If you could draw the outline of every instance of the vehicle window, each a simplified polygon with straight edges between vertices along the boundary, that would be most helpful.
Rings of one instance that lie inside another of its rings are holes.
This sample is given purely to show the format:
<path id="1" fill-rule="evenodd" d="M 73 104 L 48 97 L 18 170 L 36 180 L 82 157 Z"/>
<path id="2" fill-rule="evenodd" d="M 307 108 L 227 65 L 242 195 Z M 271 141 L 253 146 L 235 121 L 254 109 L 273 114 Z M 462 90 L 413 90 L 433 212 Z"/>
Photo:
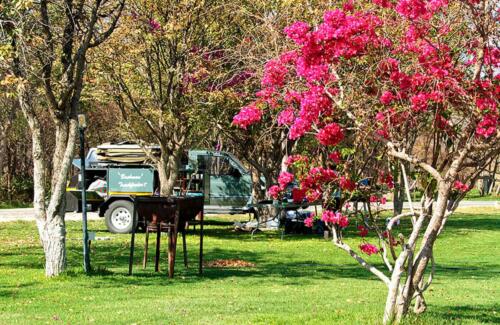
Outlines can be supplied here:
<path id="1" fill-rule="evenodd" d="M 199 155 L 198 157 L 197 155 L 198 171 L 204 171 L 206 170 L 209 163 L 211 157 L 206 155 Z"/>
<path id="2" fill-rule="evenodd" d="M 210 174 L 214 176 L 233 175 L 238 174 L 238 172 L 230 163 L 229 159 L 226 157 L 212 157 L 211 159 L 210 170 Z"/>

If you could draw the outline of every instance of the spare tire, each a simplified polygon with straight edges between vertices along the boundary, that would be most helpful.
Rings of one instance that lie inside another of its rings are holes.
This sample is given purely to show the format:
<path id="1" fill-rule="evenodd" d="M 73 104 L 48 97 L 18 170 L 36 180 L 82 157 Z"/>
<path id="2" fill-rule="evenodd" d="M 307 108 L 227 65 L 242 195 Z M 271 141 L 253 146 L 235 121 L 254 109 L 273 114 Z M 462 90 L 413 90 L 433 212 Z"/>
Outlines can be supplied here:
<path id="1" fill-rule="evenodd" d="M 105 222 L 108 230 L 112 233 L 126 234 L 131 232 L 134 225 L 137 225 L 137 221 L 133 217 L 133 203 L 129 201 L 125 200 L 118 200 L 111 203 L 105 213 L 104 212 Z"/>

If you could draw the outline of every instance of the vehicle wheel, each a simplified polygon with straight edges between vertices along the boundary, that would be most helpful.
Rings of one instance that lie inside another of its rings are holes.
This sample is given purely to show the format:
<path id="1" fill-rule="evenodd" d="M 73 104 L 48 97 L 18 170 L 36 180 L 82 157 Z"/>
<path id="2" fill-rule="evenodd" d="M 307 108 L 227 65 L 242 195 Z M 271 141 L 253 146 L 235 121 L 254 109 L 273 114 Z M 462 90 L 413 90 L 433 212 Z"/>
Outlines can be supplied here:
<path id="1" fill-rule="evenodd" d="M 104 215 L 105 217 L 105 222 L 108 230 L 112 233 L 126 234 L 131 232 L 134 224 L 133 219 L 133 203 L 129 201 L 123 200 L 119 200 L 110 204 Z"/>

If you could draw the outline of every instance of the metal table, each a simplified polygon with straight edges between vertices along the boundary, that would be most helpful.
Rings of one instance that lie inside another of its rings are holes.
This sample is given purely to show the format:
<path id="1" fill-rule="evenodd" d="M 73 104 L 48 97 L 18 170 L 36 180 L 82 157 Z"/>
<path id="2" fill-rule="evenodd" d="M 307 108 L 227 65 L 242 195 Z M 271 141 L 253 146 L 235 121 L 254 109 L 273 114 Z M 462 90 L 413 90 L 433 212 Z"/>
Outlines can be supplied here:
<path id="1" fill-rule="evenodd" d="M 159 266 L 160 235 L 162 229 L 167 229 L 169 236 L 168 245 L 169 277 L 173 279 L 174 273 L 175 257 L 176 253 L 177 237 L 178 232 L 185 233 L 187 223 L 199 223 L 200 227 L 199 266 L 199 274 L 203 273 L 203 227 L 204 223 L 203 206 L 203 197 L 178 197 L 172 196 L 168 197 L 148 196 L 142 196 L 138 197 L 133 197 L 134 209 L 133 213 L 134 219 L 134 226 L 132 227 L 129 262 L 129 275 L 132 274 L 136 226 L 140 217 L 146 222 L 146 227 L 151 224 L 156 225 L 157 236 L 156 240 L 155 271 L 159 271 Z M 187 261 L 185 237 L 183 235 L 183 244 L 185 263 L 187 267 Z M 196 221 L 196 216 L 201 217 Z"/>

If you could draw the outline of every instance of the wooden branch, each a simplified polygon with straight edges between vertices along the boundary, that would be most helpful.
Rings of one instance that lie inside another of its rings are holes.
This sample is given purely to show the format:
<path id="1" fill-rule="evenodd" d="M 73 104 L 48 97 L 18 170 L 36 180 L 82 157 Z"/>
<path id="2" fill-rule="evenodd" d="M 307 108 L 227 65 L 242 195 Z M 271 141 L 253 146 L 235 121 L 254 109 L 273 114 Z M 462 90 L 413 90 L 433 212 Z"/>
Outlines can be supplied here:
<path id="1" fill-rule="evenodd" d="M 390 273 L 391 272 L 393 271 L 393 267 L 388 258 L 387 257 L 387 249 L 385 241 L 379 236 L 380 241 L 379 242 L 381 243 L 383 251 L 382 256 L 382 258 Z M 390 243 L 389 241 L 389 245 L 392 245 L 391 241 Z"/>
<path id="2" fill-rule="evenodd" d="M 389 141 L 388 140 L 386 144 L 388 148 L 388 154 L 396 158 L 398 158 L 409 162 L 417 166 L 426 171 L 438 181 L 442 181 L 442 177 L 440 174 L 435 168 L 428 164 L 414 157 L 412 157 L 407 154 L 403 152 L 397 151 L 393 143 Z"/>
<path id="3" fill-rule="evenodd" d="M 108 37 L 112 34 L 116 27 L 119 19 L 123 10 L 125 4 L 125 0 L 122 0 L 118 6 L 117 5 L 117 9 L 113 9 L 113 11 L 118 11 L 114 17 L 113 18 L 109 28 L 98 37 L 92 42 L 89 43 L 89 48 L 92 48 L 97 46 L 104 42 Z"/>
<path id="4" fill-rule="evenodd" d="M 334 241 L 334 244 L 348 253 L 362 266 L 376 276 L 388 286 L 389 286 L 390 282 L 390 279 L 382 272 L 372 265 L 368 263 L 361 257 L 353 251 L 349 245 L 339 241 Z"/>
<path id="5" fill-rule="evenodd" d="M 403 217 L 411 216 L 415 216 L 417 214 L 413 211 L 411 212 L 409 212 L 403 213 L 391 218 L 388 223 L 386 227 L 387 230 L 390 231 L 391 231 L 393 226 L 395 222 L 399 220 Z"/>
<path id="6" fill-rule="evenodd" d="M 361 257 L 357 253 L 353 251 L 349 245 L 341 241 L 341 240 L 338 236 L 337 231 L 335 227 L 331 227 L 332 232 L 333 236 L 333 243 L 338 247 L 342 249 L 348 253 L 352 257 L 362 266 L 376 276 L 382 281 L 389 287 L 390 283 L 390 279 L 382 272 L 372 265 L 368 263 Z"/>
<path id="7" fill-rule="evenodd" d="M 405 191 L 409 203 L 411 214 L 412 212 L 412 222 L 414 225 L 415 221 L 414 210 L 412 201 L 410 193 L 410 190 L 405 167 L 403 163 L 400 164 L 401 167 L 404 181 Z"/>

